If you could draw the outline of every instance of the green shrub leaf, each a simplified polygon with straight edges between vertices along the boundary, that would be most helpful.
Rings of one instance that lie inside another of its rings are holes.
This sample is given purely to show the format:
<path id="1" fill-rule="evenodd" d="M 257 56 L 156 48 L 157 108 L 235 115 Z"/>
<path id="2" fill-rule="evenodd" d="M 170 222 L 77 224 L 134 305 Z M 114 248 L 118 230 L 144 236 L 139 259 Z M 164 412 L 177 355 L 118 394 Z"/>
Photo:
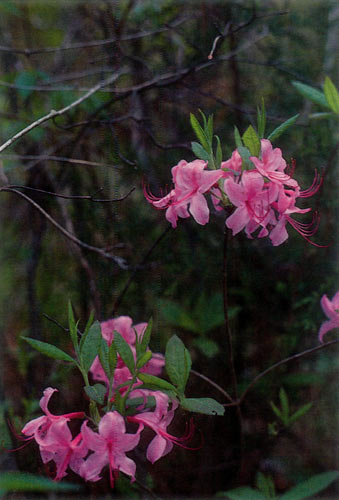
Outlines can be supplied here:
<path id="1" fill-rule="evenodd" d="M 32 346 L 35 349 L 41 353 L 47 356 L 57 360 L 67 361 L 72 363 L 76 363 L 74 359 L 66 353 L 53 345 L 30 338 L 26 337 L 20 337 Z"/>
<path id="2" fill-rule="evenodd" d="M 224 416 L 225 408 L 219 403 L 215 400 L 211 398 L 184 398 L 179 402 L 183 408 L 192 412 L 201 413 L 209 415 L 215 415 Z"/>

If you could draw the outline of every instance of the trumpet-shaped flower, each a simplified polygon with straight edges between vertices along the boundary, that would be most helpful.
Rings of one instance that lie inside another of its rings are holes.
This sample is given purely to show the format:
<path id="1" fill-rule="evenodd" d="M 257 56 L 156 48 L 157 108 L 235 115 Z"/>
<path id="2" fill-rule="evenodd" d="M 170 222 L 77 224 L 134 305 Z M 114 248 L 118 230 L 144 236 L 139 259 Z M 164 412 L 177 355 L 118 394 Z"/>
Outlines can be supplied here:
<path id="1" fill-rule="evenodd" d="M 205 225 L 209 220 L 209 210 L 206 199 L 203 195 L 211 189 L 223 175 L 222 170 L 214 170 L 212 171 L 206 170 L 207 164 L 204 160 L 195 160 L 189 163 L 182 159 L 171 171 L 174 187 L 166 196 L 159 198 L 144 190 L 146 199 L 156 208 L 161 209 L 166 209 L 166 217 L 175 229 L 177 225 L 178 217 L 187 218 L 191 214 L 198 224 Z"/>
<path id="2" fill-rule="evenodd" d="M 326 333 L 331 330 L 335 328 L 339 328 L 339 290 L 334 296 L 332 300 L 328 299 L 327 295 L 323 295 L 321 299 L 321 305 L 324 312 L 329 319 L 322 324 L 318 334 L 320 342 L 323 342 L 323 338 Z"/>
<path id="3" fill-rule="evenodd" d="M 144 412 L 133 416 L 127 417 L 128 421 L 138 423 L 140 431 L 146 426 L 151 428 L 156 434 L 148 446 L 146 455 L 148 460 L 153 464 L 156 461 L 167 454 L 172 450 L 174 444 L 187 448 L 183 443 L 191 438 L 193 434 L 192 426 L 186 434 L 185 436 L 179 438 L 172 435 L 167 432 L 167 428 L 174 416 L 174 412 L 177 407 L 177 403 L 172 401 L 172 406 L 170 410 L 168 409 L 169 403 L 169 399 L 167 395 L 159 391 L 151 392 L 156 401 L 156 409 L 152 412 Z"/>
<path id="4" fill-rule="evenodd" d="M 84 418 L 84 412 L 76 412 L 60 415 L 54 415 L 49 411 L 48 406 L 49 401 L 53 393 L 58 390 L 48 387 L 43 391 L 43 396 L 40 400 L 40 406 L 45 415 L 32 420 L 25 425 L 21 432 L 30 439 L 35 439 L 39 445 L 44 445 L 47 439 L 49 433 L 57 422 L 66 422 L 73 418 Z"/>
<path id="5" fill-rule="evenodd" d="M 81 432 L 85 445 L 94 452 L 82 463 L 80 470 L 80 474 L 85 480 L 92 481 L 96 481 L 100 479 L 100 474 L 103 468 L 107 465 L 109 466 L 110 482 L 112 489 L 114 486 L 114 481 L 119 470 L 130 476 L 134 481 L 135 477 L 136 465 L 134 461 L 127 457 L 125 453 L 135 448 L 139 442 L 141 429 L 135 434 L 126 433 L 124 418 L 119 413 L 115 411 L 106 413 L 100 421 L 97 433 L 89 428 L 86 421 L 82 424 Z"/>

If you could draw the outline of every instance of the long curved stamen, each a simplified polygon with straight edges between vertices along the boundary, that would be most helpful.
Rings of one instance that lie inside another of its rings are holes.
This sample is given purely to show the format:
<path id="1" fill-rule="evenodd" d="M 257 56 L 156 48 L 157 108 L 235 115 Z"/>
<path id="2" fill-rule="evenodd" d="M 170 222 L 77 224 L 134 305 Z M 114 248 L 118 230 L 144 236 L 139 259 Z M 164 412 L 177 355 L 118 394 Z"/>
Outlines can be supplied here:
<path id="1" fill-rule="evenodd" d="M 315 170 L 315 175 L 312 183 L 310 187 L 300 192 L 299 197 L 306 198 L 312 196 L 318 191 L 321 186 L 323 182 L 324 176 L 323 174 L 319 174 L 317 170 Z"/>
<path id="2" fill-rule="evenodd" d="M 307 224 L 298 222 L 290 217 L 291 216 L 285 215 L 286 219 L 299 234 L 307 241 L 314 246 L 321 248 L 325 248 L 330 245 L 320 245 L 313 242 L 308 238 L 315 234 L 319 226 L 320 217 L 319 217 L 318 213 L 313 213 L 313 217 L 311 222 Z"/>
<path id="3" fill-rule="evenodd" d="M 181 437 L 177 437 L 172 435 L 161 429 L 158 430 L 159 435 L 163 437 L 174 444 L 188 450 L 196 450 L 201 449 L 202 445 L 202 443 L 200 446 L 196 447 L 190 447 L 183 444 L 183 442 L 190 440 L 193 436 L 195 427 L 194 426 L 193 420 L 192 417 L 189 424 L 189 428 L 186 423 L 186 429 L 185 434 Z"/>

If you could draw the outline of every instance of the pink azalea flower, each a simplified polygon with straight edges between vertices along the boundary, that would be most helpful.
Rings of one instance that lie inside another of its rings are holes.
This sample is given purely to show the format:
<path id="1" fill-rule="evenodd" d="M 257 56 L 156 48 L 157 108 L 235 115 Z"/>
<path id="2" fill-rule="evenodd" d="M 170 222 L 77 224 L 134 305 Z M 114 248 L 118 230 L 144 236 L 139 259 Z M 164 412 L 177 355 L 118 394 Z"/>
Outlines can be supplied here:
<path id="1" fill-rule="evenodd" d="M 175 401 L 172 401 L 172 407 L 168 411 L 169 399 L 167 395 L 159 391 L 155 391 L 150 394 L 156 399 L 156 409 L 152 412 L 145 412 L 127 417 L 127 421 L 138 423 L 140 432 L 143 429 L 145 425 L 151 428 L 156 434 L 152 441 L 149 443 L 146 454 L 147 458 L 152 464 L 159 459 L 169 453 L 175 444 L 185 448 L 188 448 L 181 443 L 188 440 L 192 437 L 193 431 L 192 427 L 186 435 L 180 438 L 173 436 L 166 431 L 174 416 L 174 412 L 178 405 Z"/>
<path id="2" fill-rule="evenodd" d="M 60 415 L 53 415 L 48 409 L 48 403 L 53 393 L 58 390 L 50 387 L 44 390 L 43 396 L 40 400 L 40 406 L 45 415 L 32 420 L 25 425 L 21 432 L 25 435 L 29 437 L 29 439 L 35 439 L 39 445 L 44 445 L 50 431 L 57 422 L 66 422 L 73 418 L 84 418 L 84 412 L 76 412 Z"/>
<path id="3" fill-rule="evenodd" d="M 249 158 L 254 164 L 259 172 L 265 177 L 269 179 L 270 181 L 279 185 L 283 185 L 284 184 L 294 188 L 298 188 L 298 183 L 288 175 L 284 173 L 286 166 L 286 161 L 283 159 L 281 149 L 277 148 L 273 148 L 269 140 L 265 139 L 261 139 L 261 160 L 258 158 L 253 156 Z"/>
<path id="4" fill-rule="evenodd" d="M 209 209 L 205 198 L 203 194 L 209 191 L 224 174 L 220 169 L 211 171 L 205 170 L 207 163 L 202 160 L 195 160 L 189 163 L 182 159 L 171 171 L 174 184 L 174 188 L 164 197 L 158 198 L 144 190 L 146 199 L 156 208 L 162 209 L 166 209 L 166 217 L 175 229 L 177 225 L 178 217 L 187 218 L 191 214 L 198 224 L 204 225 L 209 221 Z"/>
<path id="5" fill-rule="evenodd" d="M 40 452 L 43 463 L 46 463 L 52 460 L 54 461 L 57 467 L 55 480 L 59 480 L 68 475 L 66 471 L 69 466 L 74 472 L 80 474 L 80 469 L 88 452 L 88 448 L 82 438 L 81 432 L 73 439 L 66 420 L 58 420 L 51 428 L 48 437 L 40 447 Z"/>
<path id="6" fill-rule="evenodd" d="M 326 333 L 331 330 L 335 328 L 339 328 L 339 290 L 334 296 L 332 300 L 328 299 L 327 295 L 323 295 L 321 299 L 321 305 L 324 312 L 329 319 L 329 320 L 324 322 L 321 326 L 319 333 L 319 341 L 323 343 L 323 338 Z"/>
<path id="7" fill-rule="evenodd" d="M 275 222 L 275 218 L 270 206 L 272 202 L 276 199 L 278 190 L 273 184 L 265 185 L 262 175 L 259 172 L 253 171 L 244 171 L 239 183 L 235 182 L 233 178 L 226 179 L 224 186 L 225 192 L 232 204 L 237 207 L 234 213 L 226 219 L 226 225 L 231 229 L 234 235 L 246 228 L 248 236 L 261 225 L 262 229 L 258 237 L 267 236 L 266 224 Z"/>
<path id="8" fill-rule="evenodd" d="M 120 316 L 120 317 L 108 320 L 101 323 L 102 336 L 107 342 L 109 346 L 112 343 L 114 335 L 114 331 L 118 331 L 130 346 L 134 356 L 136 356 L 135 345 L 137 335 L 138 339 L 141 339 L 148 324 L 144 322 L 134 325 L 131 318 L 127 316 Z M 158 353 L 154 353 L 148 363 L 143 367 L 141 371 L 154 375 L 160 375 L 162 369 L 165 363 L 164 356 Z M 114 376 L 114 387 L 116 387 L 132 378 L 129 370 L 119 355 Z M 108 384 L 108 380 L 97 355 L 92 365 L 90 371 L 95 380 L 102 381 Z"/>
<path id="9" fill-rule="evenodd" d="M 140 430 L 135 434 L 127 434 L 124 419 L 117 411 L 105 413 L 98 426 L 99 433 L 92 431 L 87 425 L 87 421 L 84 422 L 81 429 L 81 433 L 86 446 L 94 452 L 83 462 L 80 468 L 80 474 L 85 480 L 92 481 L 96 481 L 100 479 L 100 474 L 103 468 L 107 465 L 109 466 L 110 482 L 112 489 L 114 486 L 114 480 L 119 470 L 130 476 L 135 481 L 135 476 L 136 466 L 134 461 L 127 457 L 125 453 L 135 448 L 139 442 L 140 436 Z"/>

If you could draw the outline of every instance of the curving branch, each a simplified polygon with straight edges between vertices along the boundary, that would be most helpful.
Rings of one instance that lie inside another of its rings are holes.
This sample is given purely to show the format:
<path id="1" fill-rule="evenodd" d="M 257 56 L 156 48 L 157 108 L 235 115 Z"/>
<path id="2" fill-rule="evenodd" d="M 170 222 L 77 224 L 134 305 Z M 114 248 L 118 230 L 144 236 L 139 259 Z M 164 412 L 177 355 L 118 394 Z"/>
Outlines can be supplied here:
<path id="1" fill-rule="evenodd" d="M 80 240 L 75 236 L 63 227 L 54 219 L 39 205 L 33 200 L 23 193 L 16 189 L 5 186 L 0 188 L 0 192 L 7 192 L 14 193 L 23 198 L 34 207 L 53 225 L 65 236 L 74 243 L 79 246 L 87 250 L 94 252 L 107 259 L 114 261 L 120 268 L 125 270 L 130 269 L 130 267 L 123 258 L 107 253 L 104 249 L 90 245 Z"/>
<path id="2" fill-rule="evenodd" d="M 59 110 L 52 110 L 46 115 L 40 118 L 23 129 L 13 136 L 0 146 L 0 153 L 10 146 L 19 139 L 35 128 L 39 126 L 45 122 L 58 116 L 61 116 L 80 104 L 102 88 L 112 83 L 117 80 L 122 73 L 118 71 L 116 74 L 112 75 L 107 79 L 99 83 L 93 87 L 84 95 L 78 99 L 67 106 Z"/>

